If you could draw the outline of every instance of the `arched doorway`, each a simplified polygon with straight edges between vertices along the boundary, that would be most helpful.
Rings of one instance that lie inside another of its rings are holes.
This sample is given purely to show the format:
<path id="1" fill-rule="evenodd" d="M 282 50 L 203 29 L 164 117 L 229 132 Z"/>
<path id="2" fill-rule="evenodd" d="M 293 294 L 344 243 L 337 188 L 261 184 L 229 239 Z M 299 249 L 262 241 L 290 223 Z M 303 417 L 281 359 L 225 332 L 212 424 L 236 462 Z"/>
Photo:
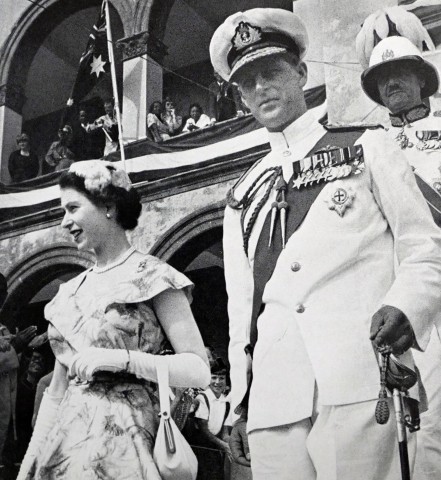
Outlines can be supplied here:
<path id="1" fill-rule="evenodd" d="M 6 325 L 14 333 L 17 327 L 20 331 L 30 325 L 37 325 L 39 334 L 44 332 L 47 328 L 47 324 L 44 319 L 43 310 L 45 305 L 56 293 L 60 284 L 75 276 L 93 263 L 93 254 L 78 251 L 74 246 L 67 244 L 53 244 L 51 248 L 43 249 L 25 259 L 8 274 L 8 296 L 3 308 L 0 321 Z"/>
<path id="2" fill-rule="evenodd" d="M 187 275 L 195 285 L 193 293 L 192 311 L 197 322 L 205 344 L 211 345 L 218 355 L 227 360 L 228 334 L 227 297 L 224 278 L 222 240 L 223 230 L 222 225 L 225 202 L 219 202 L 196 212 L 182 220 L 158 240 L 152 249 L 151 253 L 161 257 L 173 266 Z"/>
<path id="3" fill-rule="evenodd" d="M 45 154 L 51 142 L 57 139 L 57 132 L 64 114 L 66 104 L 75 80 L 81 55 L 85 48 L 93 25 L 97 20 L 102 0 L 87 0 L 67 1 L 47 0 L 32 6 L 24 12 L 3 48 L 5 54 L 0 61 L 0 78 L 6 93 L 5 103 L 7 108 L 4 117 L 2 155 L 2 180 L 8 180 L 7 163 L 9 155 L 15 148 L 15 137 L 22 130 L 30 135 L 32 149 L 42 158 Z M 113 96 L 110 75 L 107 75 L 84 100 L 92 120 L 102 113 L 102 100 Z M 115 8 L 110 4 L 111 25 L 114 41 L 124 36 L 122 22 Z M 115 50 L 119 90 L 122 90 L 122 67 L 118 52 Z"/>
<path id="4" fill-rule="evenodd" d="M 72 245 L 61 243 L 41 250 L 29 256 L 9 272 L 7 277 L 9 294 L 3 309 L 0 321 L 8 326 L 11 333 L 15 333 L 16 329 L 21 330 L 32 325 L 37 326 L 37 335 L 41 335 L 47 331 L 48 324 L 44 317 L 44 307 L 53 297 L 57 293 L 59 285 L 77 275 L 92 263 L 92 255 L 80 252 Z M 15 415 L 16 436 L 10 435 L 5 445 L 3 459 L 7 459 L 7 466 L 3 470 L 4 478 L 16 478 L 16 466 L 22 459 L 26 451 L 32 432 L 31 426 L 37 385 L 40 379 L 45 375 L 45 380 L 49 382 L 55 359 L 49 343 L 41 336 L 34 339 L 37 343 L 20 351 L 19 362 L 17 373 Z"/>

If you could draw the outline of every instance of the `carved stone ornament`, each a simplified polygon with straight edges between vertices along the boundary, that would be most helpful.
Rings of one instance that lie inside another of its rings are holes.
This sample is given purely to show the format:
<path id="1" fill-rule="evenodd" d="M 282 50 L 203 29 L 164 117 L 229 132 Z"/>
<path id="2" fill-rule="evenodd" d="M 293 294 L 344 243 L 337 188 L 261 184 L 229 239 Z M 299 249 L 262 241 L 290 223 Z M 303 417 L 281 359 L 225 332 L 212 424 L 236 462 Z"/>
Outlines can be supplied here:
<path id="1" fill-rule="evenodd" d="M 121 53 L 124 61 L 147 54 L 160 64 L 167 53 L 167 47 L 159 40 L 146 31 L 118 40 L 116 44 L 118 49 Z"/>
<path id="2" fill-rule="evenodd" d="M 21 87 L 16 86 L 9 84 L 5 84 L 0 87 L 0 106 L 6 106 L 20 115 L 22 113 L 22 109 L 25 102 L 25 96 Z"/>

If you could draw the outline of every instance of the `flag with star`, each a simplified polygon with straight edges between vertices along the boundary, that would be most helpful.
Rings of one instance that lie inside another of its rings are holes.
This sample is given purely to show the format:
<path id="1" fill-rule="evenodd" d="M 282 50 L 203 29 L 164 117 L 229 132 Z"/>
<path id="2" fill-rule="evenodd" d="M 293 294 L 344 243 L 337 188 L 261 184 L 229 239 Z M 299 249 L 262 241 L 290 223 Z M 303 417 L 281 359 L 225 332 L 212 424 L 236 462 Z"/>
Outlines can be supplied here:
<path id="1" fill-rule="evenodd" d="M 72 92 L 67 103 L 68 106 L 77 105 L 110 70 L 110 64 L 108 51 L 106 25 L 105 7 L 105 3 L 103 2 L 98 20 L 93 27 L 88 40 L 86 48 L 81 57 L 79 64 L 79 68 Z"/>

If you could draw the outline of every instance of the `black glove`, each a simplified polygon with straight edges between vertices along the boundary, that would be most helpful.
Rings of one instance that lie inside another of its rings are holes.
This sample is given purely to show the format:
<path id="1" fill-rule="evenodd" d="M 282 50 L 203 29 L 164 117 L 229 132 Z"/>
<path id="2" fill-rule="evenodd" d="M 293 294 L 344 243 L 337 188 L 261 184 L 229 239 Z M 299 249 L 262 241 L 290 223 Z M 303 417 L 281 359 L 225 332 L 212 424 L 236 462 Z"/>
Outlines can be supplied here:
<path id="1" fill-rule="evenodd" d="M 411 324 L 403 312 L 397 308 L 392 306 L 384 305 L 375 313 L 372 319 L 370 333 L 370 339 L 376 349 L 382 352 L 388 352 L 397 355 L 401 355 L 406 351 L 414 344 L 415 340 L 413 329 Z"/>

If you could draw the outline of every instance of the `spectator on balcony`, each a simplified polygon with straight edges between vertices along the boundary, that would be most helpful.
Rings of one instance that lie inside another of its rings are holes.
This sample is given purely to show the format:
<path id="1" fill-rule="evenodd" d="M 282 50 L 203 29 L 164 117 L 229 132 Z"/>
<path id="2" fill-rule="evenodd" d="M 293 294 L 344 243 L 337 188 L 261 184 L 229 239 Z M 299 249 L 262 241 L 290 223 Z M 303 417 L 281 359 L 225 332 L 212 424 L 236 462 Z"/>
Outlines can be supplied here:
<path id="1" fill-rule="evenodd" d="M 54 171 L 58 171 L 69 168 L 69 167 L 75 160 L 75 156 L 71 148 L 73 137 L 72 127 L 70 125 L 66 125 L 58 131 L 59 140 L 52 143 L 45 157 L 46 163 L 53 167 Z"/>
<path id="2" fill-rule="evenodd" d="M 149 132 L 153 138 L 154 142 L 160 142 L 171 138 L 169 134 L 169 130 L 168 126 L 161 121 L 161 116 L 163 112 L 163 107 L 161 102 L 156 101 L 151 104 L 147 118 L 147 127 Z"/>
<path id="3" fill-rule="evenodd" d="M 214 73 L 215 81 L 209 85 L 209 114 L 212 124 L 232 118 L 244 115 L 244 108 L 242 104 L 240 95 L 236 87 L 232 84 L 222 79 L 222 78 L 215 70 Z"/>
<path id="4" fill-rule="evenodd" d="M 102 149 L 96 145 L 97 133 L 93 131 L 93 123 L 89 123 L 87 112 L 85 108 L 81 108 L 78 115 L 78 120 L 73 125 L 73 137 L 72 150 L 75 155 L 76 161 L 98 158 L 102 156 Z"/>
<path id="5" fill-rule="evenodd" d="M 118 123 L 116 116 L 115 109 L 113 101 L 109 100 L 104 102 L 104 107 L 105 115 L 98 117 L 90 127 L 91 131 L 99 129 L 103 129 L 102 130 L 105 136 L 105 145 L 103 155 L 106 156 L 118 150 L 118 140 L 119 136 Z"/>
<path id="6" fill-rule="evenodd" d="M 203 113 L 202 107 L 197 103 L 193 103 L 190 107 L 189 114 L 190 112 L 190 116 L 186 122 L 182 132 L 188 132 L 209 126 L 211 123 L 210 119 L 207 115 Z"/>
<path id="7" fill-rule="evenodd" d="M 37 176 L 39 172 L 39 160 L 36 154 L 30 151 L 30 137 L 25 133 L 21 133 L 16 139 L 18 150 L 12 152 L 9 158 L 8 167 L 11 179 L 13 183 L 16 183 L 31 179 Z"/>
<path id="8" fill-rule="evenodd" d="M 170 136 L 177 135 L 180 131 L 182 124 L 182 116 L 176 114 L 175 104 L 170 97 L 166 97 L 164 104 L 165 108 L 161 116 L 161 120 L 168 128 L 168 132 Z"/>

